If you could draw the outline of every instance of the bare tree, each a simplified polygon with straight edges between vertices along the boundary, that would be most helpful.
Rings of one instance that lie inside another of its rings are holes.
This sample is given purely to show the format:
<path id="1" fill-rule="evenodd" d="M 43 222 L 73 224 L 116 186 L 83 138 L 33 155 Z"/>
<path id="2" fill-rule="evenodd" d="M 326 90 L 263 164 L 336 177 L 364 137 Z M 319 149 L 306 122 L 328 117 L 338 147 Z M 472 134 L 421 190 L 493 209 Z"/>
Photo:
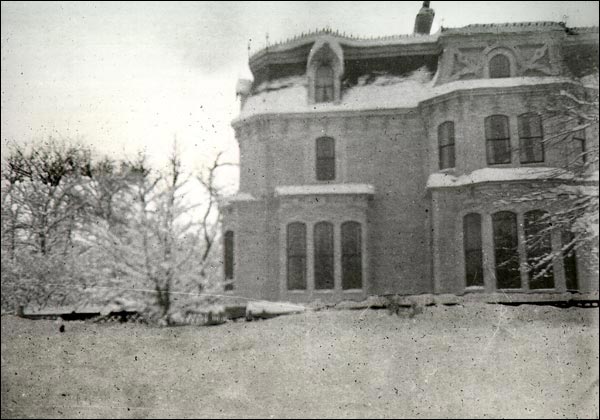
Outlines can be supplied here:
<path id="1" fill-rule="evenodd" d="M 111 271 L 116 274 L 108 277 L 100 290 L 104 291 L 102 299 L 106 301 L 133 301 L 141 305 L 148 316 L 163 323 L 172 323 L 174 315 L 193 307 L 212 303 L 221 286 L 218 280 L 207 275 L 206 265 L 210 258 L 218 231 L 217 226 L 216 203 L 220 192 L 215 183 L 215 171 L 221 166 L 218 155 L 207 174 L 197 177 L 206 190 L 206 202 L 190 202 L 191 177 L 183 173 L 181 160 L 175 143 L 169 159 L 168 173 L 162 174 L 151 169 L 145 156 L 141 153 L 136 161 L 129 163 L 128 187 L 117 195 L 125 204 L 124 224 L 110 224 L 106 219 L 93 227 L 91 240 L 107 258 Z M 199 208 L 202 212 L 199 221 L 196 214 Z"/>
<path id="2" fill-rule="evenodd" d="M 548 211 L 533 211 L 526 214 L 525 227 L 525 247 L 527 255 L 527 269 L 531 281 L 543 289 L 551 275 L 553 263 L 557 258 L 563 258 L 564 264 L 568 264 L 578 250 L 582 250 L 579 255 L 585 255 L 588 264 L 597 268 L 598 264 L 598 122 L 598 73 L 576 81 L 563 85 L 556 93 L 550 96 L 548 106 L 542 116 L 547 131 L 543 141 L 544 150 L 557 150 L 562 157 L 562 163 L 553 168 L 546 175 L 546 188 L 529 191 L 512 198 L 511 202 L 543 202 Z M 562 245 L 557 249 L 551 245 L 553 232 L 558 232 Z"/>
<path id="3" fill-rule="evenodd" d="M 84 198 L 91 174 L 91 152 L 81 145 L 58 141 L 50 138 L 46 143 L 33 145 L 11 145 L 2 160 L 2 275 L 3 307 L 13 304 L 24 305 L 33 301 L 41 305 L 50 302 L 60 303 L 69 299 L 74 291 L 86 280 L 77 274 L 77 261 L 74 257 L 80 250 L 76 232 L 81 224 L 85 223 L 87 204 Z"/>

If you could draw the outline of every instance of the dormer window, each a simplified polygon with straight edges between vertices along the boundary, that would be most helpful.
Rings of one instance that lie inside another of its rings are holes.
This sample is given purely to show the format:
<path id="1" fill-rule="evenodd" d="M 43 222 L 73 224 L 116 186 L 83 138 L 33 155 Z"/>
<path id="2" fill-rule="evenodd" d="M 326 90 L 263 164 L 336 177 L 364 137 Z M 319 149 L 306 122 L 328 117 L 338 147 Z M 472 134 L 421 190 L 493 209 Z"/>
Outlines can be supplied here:
<path id="1" fill-rule="evenodd" d="M 509 58 L 503 54 L 495 54 L 489 61 L 489 78 L 507 78 L 511 77 L 511 66 Z"/>
<path id="2" fill-rule="evenodd" d="M 309 103 L 320 103 L 339 102 L 341 98 L 341 78 L 344 71 L 344 65 L 343 52 L 341 47 L 335 38 L 329 37 L 324 37 L 317 40 L 311 49 L 307 62 L 307 98 Z"/>
<path id="3" fill-rule="evenodd" d="M 315 102 L 319 103 L 322 102 L 330 102 L 334 100 L 334 74 L 333 70 L 331 66 L 327 64 L 318 66 L 316 73 L 315 90 Z"/>

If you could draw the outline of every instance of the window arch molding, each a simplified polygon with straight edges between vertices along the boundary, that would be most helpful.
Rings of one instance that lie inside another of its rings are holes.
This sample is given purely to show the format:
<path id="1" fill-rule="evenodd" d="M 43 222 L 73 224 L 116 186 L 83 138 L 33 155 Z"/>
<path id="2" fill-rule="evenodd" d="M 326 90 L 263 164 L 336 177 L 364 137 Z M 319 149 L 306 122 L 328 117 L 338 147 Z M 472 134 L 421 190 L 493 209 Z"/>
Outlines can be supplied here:
<path id="1" fill-rule="evenodd" d="M 517 77 L 517 64 L 516 55 L 515 51 L 511 48 L 503 46 L 493 46 L 488 48 L 484 51 L 485 63 L 484 70 L 484 74 L 485 78 L 491 78 L 491 70 L 490 65 L 493 59 L 499 56 L 505 57 L 508 61 L 509 69 L 509 74 L 507 77 Z"/>
<path id="2" fill-rule="evenodd" d="M 309 103 L 324 102 L 336 102 L 340 100 L 341 96 L 341 78 L 344 71 L 344 65 L 343 50 L 339 44 L 334 38 L 328 37 L 323 37 L 315 42 L 310 51 L 307 62 L 307 73 L 308 97 Z M 321 75 L 326 73 L 322 70 L 326 68 L 330 69 L 332 95 L 327 97 L 325 101 L 318 93 L 317 88 L 323 89 L 326 84 L 322 79 Z"/>

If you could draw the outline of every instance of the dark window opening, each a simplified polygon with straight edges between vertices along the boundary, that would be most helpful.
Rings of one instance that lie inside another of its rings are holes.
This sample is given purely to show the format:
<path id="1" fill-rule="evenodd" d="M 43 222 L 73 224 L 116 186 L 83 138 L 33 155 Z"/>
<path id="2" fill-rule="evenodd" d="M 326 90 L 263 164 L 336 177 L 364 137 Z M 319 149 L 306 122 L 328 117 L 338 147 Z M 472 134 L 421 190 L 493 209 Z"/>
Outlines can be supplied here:
<path id="1" fill-rule="evenodd" d="M 493 115 L 485 118 L 486 153 L 487 151 L 487 163 L 491 165 L 496 164 L 503 164 L 511 162 L 511 151 L 510 140 L 509 121 L 507 116 L 503 115 Z"/>
<path id="2" fill-rule="evenodd" d="M 526 249 L 529 284 L 529 289 L 549 289 L 554 288 L 554 282 L 551 239 L 551 224 L 548 213 L 540 210 L 534 210 L 525 213 L 524 220 L 525 241 Z"/>
<path id="3" fill-rule="evenodd" d="M 578 291 L 577 257 L 575 249 L 575 235 L 569 230 L 564 230 L 562 233 L 562 244 L 563 248 L 562 252 L 563 256 L 563 263 L 567 290 L 572 291 Z"/>
<path id="4" fill-rule="evenodd" d="M 520 159 L 521 163 L 529 163 L 544 162 L 544 152 L 543 135 L 541 117 L 537 114 L 533 113 L 529 113 L 518 116 L 518 126 L 520 145 Z"/>
<path id="5" fill-rule="evenodd" d="M 333 101 L 334 97 L 334 73 L 332 67 L 328 65 L 322 65 L 317 68 L 316 72 L 315 95 L 315 102 L 329 102 Z"/>
<path id="6" fill-rule="evenodd" d="M 582 165 L 586 163 L 586 140 L 585 129 L 574 132 L 571 141 L 568 145 L 568 149 L 569 148 L 567 157 L 569 165 Z"/>
<path id="7" fill-rule="evenodd" d="M 342 289 L 358 289 L 362 288 L 362 265 L 361 232 L 361 227 L 360 223 L 354 222 L 346 222 L 341 225 L 342 245 Z"/>
<path id="8" fill-rule="evenodd" d="M 509 289 L 521 287 L 520 267 L 518 248 L 517 219 L 516 214 L 509 211 L 503 211 L 492 214 L 495 262 L 497 289 Z"/>
<path id="9" fill-rule="evenodd" d="M 454 123 L 451 121 L 446 121 L 438 126 L 438 135 L 439 157 L 439 169 L 453 168 L 455 165 L 455 140 Z"/>
<path id="10" fill-rule="evenodd" d="M 481 216 L 476 213 L 470 213 L 463 217 L 463 238 L 465 258 L 466 287 L 480 286 L 484 286 L 483 271 L 483 256 L 482 249 L 481 226 Z"/>
<path id="11" fill-rule="evenodd" d="M 230 231 L 226 231 L 224 237 L 224 262 L 225 280 L 233 280 L 234 276 L 234 232 Z M 233 283 L 234 282 L 230 281 L 225 284 L 224 289 L 225 291 L 233 290 Z"/>
<path id="12" fill-rule="evenodd" d="M 334 244 L 333 225 L 328 222 L 320 222 L 314 225 L 314 271 L 315 289 L 334 289 Z"/>
<path id="13" fill-rule="evenodd" d="M 322 181 L 335 180 L 335 143 L 333 138 L 325 137 L 316 139 L 316 179 Z"/>
<path id="14" fill-rule="evenodd" d="M 510 60 L 504 54 L 498 54 L 490 59 L 489 64 L 489 78 L 506 78 L 511 77 Z"/>
<path id="15" fill-rule="evenodd" d="M 306 224 L 299 222 L 294 222 L 287 225 L 287 286 L 288 290 L 306 290 Z"/>

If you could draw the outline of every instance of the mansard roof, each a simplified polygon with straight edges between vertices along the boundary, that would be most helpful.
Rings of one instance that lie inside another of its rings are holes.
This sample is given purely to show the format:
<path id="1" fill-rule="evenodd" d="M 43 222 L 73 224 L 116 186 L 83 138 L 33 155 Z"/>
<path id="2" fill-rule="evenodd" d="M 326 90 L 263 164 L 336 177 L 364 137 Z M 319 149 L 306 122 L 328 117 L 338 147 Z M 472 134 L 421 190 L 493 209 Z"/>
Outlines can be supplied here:
<path id="1" fill-rule="evenodd" d="M 254 88 L 265 81 L 287 77 L 303 75 L 306 70 L 307 60 L 312 46 L 321 39 L 326 38 L 339 45 L 343 51 L 344 61 L 351 63 L 346 68 L 350 83 L 363 74 L 362 67 L 383 71 L 404 74 L 426 65 L 430 71 L 436 71 L 437 60 L 446 44 L 443 40 L 466 36 L 470 37 L 503 34 L 526 35 L 545 34 L 564 34 L 564 41 L 579 43 L 589 41 L 597 45 L 598 27 L 578 28 L 569 28 L 562 22 L 536 22 L 503 23 L 497 24 L 473 24 L 457 28 L 442 28 L 435 34 L 420 34 L 398 35 L 365 38 L 350 35 L 328 28 L 312 31 L 268 46 L 252 54 L 248 62 L 254 76 Z M 403 67 L 407 60 L 418 61 L 409 65 L 406 69 L 399 69 L 399 63 Z"/>

